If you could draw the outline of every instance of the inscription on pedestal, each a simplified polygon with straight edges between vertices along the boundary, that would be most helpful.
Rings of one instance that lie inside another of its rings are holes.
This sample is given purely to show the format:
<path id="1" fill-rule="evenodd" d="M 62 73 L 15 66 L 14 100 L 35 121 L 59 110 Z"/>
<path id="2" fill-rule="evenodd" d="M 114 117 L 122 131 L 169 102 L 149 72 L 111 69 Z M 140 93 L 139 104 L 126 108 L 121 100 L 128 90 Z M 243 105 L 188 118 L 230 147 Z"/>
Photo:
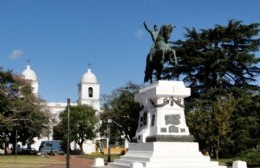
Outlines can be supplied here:
<path id="1" fill-rule="evenodd" d="M 171 115 L 165 115 L 165 123 L 166 125 L 170 124 L 175 125 L 179 125 L 180 123 L 180 118 L 181 118 L 180 114 L 173 114 Z"/>
<path id="2" fill-rule="evenodd" d="M 167 129 L 165 128 L 161 128 L 161 132 L 167 132 Z"/>
<path id="3" fill-rule="evenodd" d="M 185 132 L 186 131 L 185 128 L 181 128 L 180 130 L 181 132 Z"/>
<path id="4" fill-rule="evenodd" d="M 170 126 L 169 129 L 170 134 L 171 133 L 175 132 L 173 133 L 178 133 L 179 131 L 178 127 L 174 126 Z"/>

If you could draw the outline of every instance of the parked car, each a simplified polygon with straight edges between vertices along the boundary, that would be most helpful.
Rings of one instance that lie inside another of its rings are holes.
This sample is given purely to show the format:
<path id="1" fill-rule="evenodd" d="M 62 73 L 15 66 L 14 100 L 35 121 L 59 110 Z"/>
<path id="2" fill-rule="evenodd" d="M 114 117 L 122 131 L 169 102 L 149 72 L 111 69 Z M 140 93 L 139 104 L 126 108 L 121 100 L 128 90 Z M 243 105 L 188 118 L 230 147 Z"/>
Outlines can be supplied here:
<path id="1" fill-rule="evenodd" d="M 34 148 L 20 148 L 17 152 L 17 154 L 24 155 L 35 155 L 39 152 Z"/>
<path id="2" fill-rule="evenodd" d="M 40 153 L 53 154 L 53 153 L 56 154 L 64 154 L 64 153 L 61 148 L 61 141 L 59 140 L 54 140 L 50 141 L 42 141 L 40 147 L 39 146 L 39 151 Z"/>

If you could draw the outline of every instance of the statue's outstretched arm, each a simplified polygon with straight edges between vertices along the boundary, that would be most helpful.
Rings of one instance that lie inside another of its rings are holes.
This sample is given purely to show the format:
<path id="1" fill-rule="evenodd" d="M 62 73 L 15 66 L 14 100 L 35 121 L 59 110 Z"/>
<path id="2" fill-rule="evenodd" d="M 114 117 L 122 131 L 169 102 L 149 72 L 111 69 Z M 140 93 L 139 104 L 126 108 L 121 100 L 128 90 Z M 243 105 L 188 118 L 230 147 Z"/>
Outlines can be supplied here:
<path id="1" fill-rule="evenodd" d="M 143 23 L 146 30 L 151 34 L 152 34 L 151 30 L 149 29 L 145 21 L 143 22 L 145 23 Z"/>

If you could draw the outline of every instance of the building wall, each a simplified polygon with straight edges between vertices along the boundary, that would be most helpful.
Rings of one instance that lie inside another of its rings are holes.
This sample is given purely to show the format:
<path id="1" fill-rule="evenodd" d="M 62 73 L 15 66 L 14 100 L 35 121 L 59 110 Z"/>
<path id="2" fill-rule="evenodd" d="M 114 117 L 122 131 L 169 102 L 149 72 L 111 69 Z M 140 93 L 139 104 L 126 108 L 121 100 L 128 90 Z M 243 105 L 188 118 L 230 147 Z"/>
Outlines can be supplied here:
<path id="1" fill-rule="evenodd" d="M 98 111 L 100 111 L 100 85 L 97 81 L 95 75 L 90 71 L 92 70 L 88 69 L 87 73 L 84 74 L 82 80 L 78 85 L 78 99 L 77 103 L 70 103 L 71 106 L 82 105 L 86 104 L 87 105 L 91 106 Z M 38 150 L 40 145 L 42 141 L 51 140 L 53 140 L 53 127 L 57 125 L 60 121 L 60 120 L 59 116 L 61 112 L 65 110 L 67 106 L 67 102 L 47 102 L 47 107 L 51 114 L 50 128 L 51 129 L 42 131 L 42 134 L 40 138 L 34 138 L 35 142 L 35 143 L 30 146 Z M 22 73 L 25 78 L 26 79 L 30 81 L 33 88 L 33 93 L 37 95 L 38 96 L 39 83 L 37 79 L 36 73 L 31 69 L 30 70 L 30 65 L 27 65 L 27 68 Z M 84 143 L 83 147 L 85 153 L 90 153 L 95 151 L 95 140 L 88 140 Z M 71 145 L 72 149 L 76 149 L 77 147 L 78 146 L 72 143 Z"/>

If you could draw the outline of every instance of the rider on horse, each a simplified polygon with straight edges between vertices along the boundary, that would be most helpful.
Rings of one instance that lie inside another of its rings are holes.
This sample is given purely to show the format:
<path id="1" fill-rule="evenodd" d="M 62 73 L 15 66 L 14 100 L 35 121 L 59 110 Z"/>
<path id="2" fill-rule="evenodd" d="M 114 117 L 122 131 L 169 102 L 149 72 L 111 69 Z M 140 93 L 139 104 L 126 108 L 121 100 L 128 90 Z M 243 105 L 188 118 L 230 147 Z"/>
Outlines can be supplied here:
<path id="1" fill-rule="evenodd" d="M 164 25 L 161 27 L 159 32 L 147 57 L 146 67 L 145 76 L 144 82 L 147 82 L 149 79 L 152 84 L 152 77 L 154 69 L 156 72 L 156 76 L 157 80 L 161 79 L 161 74 L 163 70 L 163 64 L 168 61 L 172 64 L 175 63 L 175 65 L 177 65 L 177 61 L 175 49 L 174 51 L 170 46 L 168 41 L 170 38 L 171 33 L 174 27 L 170 24 L 171 25 Z M 148 31 L 152 36 L 153 41 L 155 39 L 152 33 L 151 32 L 153 31 Z M 149 30 L 146 25 L 144 21 L 145 28 L 148 30 Z M 172 57 L 174 57 L 174 61 L 173 59 Z"/>

